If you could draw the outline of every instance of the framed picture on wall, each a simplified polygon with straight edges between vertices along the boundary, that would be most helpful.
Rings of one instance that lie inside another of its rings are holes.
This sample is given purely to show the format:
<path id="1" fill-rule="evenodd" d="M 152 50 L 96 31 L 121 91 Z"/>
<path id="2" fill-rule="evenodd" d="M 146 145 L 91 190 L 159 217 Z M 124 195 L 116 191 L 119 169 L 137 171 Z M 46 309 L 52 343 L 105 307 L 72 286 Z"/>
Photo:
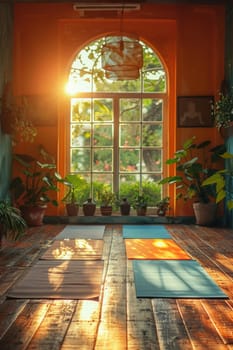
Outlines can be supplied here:
<path id="1" fill-rule="evenodd" d="M 211 116 L 211 104 L 214 100 L 214 96 L 179 96 L 177 102 L 177 121 L 178 127 L 213 127 L 213 120 Z"/>

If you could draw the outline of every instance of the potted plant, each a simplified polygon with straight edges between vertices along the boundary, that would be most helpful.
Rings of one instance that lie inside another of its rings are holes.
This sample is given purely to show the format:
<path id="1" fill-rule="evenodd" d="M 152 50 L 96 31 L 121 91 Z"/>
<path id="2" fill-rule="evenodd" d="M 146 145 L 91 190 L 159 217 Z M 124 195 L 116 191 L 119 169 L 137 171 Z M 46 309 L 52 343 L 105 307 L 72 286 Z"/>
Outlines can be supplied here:
<path id="1" fill-rule="evenodd" d="M 23 217 L 29 226 L 39 226 L 43 224 L 43 220 L 47 204 L 50 203 L 56 206 L 58 205 L 57 200 L 52 197 L 52 192 L 58 192 L 57 181 L 59 180 L 59 176 L 56 171 L 56 165 L 53 163 L 42 163 L 30 155 L 22 154 L 17 154 L 13 157 L 20 165 L 22 168 L 22 176 L 18 176 L 13 179 L 11 183 L 10 188 L 14 205 L 20 208 Z"/>
<path id="2" fill-rule="evenodd" d="M 22 217 L 19 209 L 11 205 L 8 201 L 0 200 L 0 248 L 2 244 L 2 238 L 4 237 L 9 238 L 13 240 L 17 240 L 20 236 L 24 234 L 25 231 L 27 226 L 25 221 Z"/>
<path id="3" fill-rule="evenodd" d="M 61 177 L 59 181 L 63 183 L 67 188 L 66 194 L 65 195 L 62 200 L 62 201 L 66 203 L 66 211 L 68 216 L 77 216 L 79 211 L 79 202 L 80 192 L 79 190 L 83 189 L 83 179 L 81 179 L 78 175 L 74 174 L 68 174 L 64 179 L 62 178 Z"/>
<path id="4" fill-rule="evenodd" d="M 65 180 L 64 183 L 68 188 L 68 190 L 65 196 L 62 200 L 62 201 L 66 203 L 66 211 L 68 216 L 77 216 L 79 211 L 79 204 L 75 195 L 75 188 L 73 184 Z"/>
<path id="5" fill-rule="evenodd" d="M 160 216 L 165 216 L 167 211 L 169 207 L 170 201 L 170 197 L 166 196 L 167 197 L 162 198 L 160 201 L 156 203 L 157 211 L 157 215 Z"/>
<path id="6" fill-rule="evenodd" d="M 99 194 L 100 207 L 100 211 L 103 216 L 110 216 L 112 215 L 113 205 L 114 205 L 116 200 L 116 196 L 114 192 L 112 192 L 112 190 L 106 187 L 104 187 L 102 191 Z"/>
<path id="7" fill-rule="evenodd" d="M 195 143 L 196 139 L 195 136 L 185 141 L 182 149 L 176 151 L 173 158 L 166 160 L 167 165 L 176 165 L 176 175 L 163 178 L 160 182 L 160 184 L 175 184 L 176 186 L 177 199 L 190 200 L 194 200 L 193 207 L 196 219 L 196 223 L 200 225 L 210 225 L 214 223 L 216 216 L 216 205 L 215 200 L 216 194 L 214 186 L 202 186 L 203 181 L 211 175 L 215 173 L 218 170 L 212 166 L 221 160 L 220 156 L 225 148 L 223 144 L 210 149 L 209 148 L 211 141 L 207 140 L 200 143 Z M 207 213 L 207 218 L 202 216 Z"/>
<path id="8" fill-rule="evenodd" d="M 147 201 L 146 196 L 142 193 L 141 193 L 135 197 L 132 205 L 134 209 L 135 209 L 138 216 L 145 216 L 147 212 Z"/>

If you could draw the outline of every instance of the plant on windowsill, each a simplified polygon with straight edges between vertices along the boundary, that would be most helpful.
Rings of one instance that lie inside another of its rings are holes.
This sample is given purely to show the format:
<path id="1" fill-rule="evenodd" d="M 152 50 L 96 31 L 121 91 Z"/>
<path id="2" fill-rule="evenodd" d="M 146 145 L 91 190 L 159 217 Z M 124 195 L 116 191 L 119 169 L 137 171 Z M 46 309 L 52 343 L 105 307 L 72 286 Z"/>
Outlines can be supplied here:
<path id="1" fill-rule="evenodd" d="M 167 184 L 171 185 L 176 184 L 176 199 L 182 199 L 186 201 L 190 200 L 194 201 L 193 206 L 195 216 L 197 225 L 212 225 L 216 218 L 216 204 L 215 202 L 216 194 L 214 186 L 202 186 L 203 181 L 218 170 L 214 168 L 214 164 L 218 163 L 221 159 L 220 155 L 225 151 L 225 145 L 220 145 L 210 149 L 209 148 L 211 141 L 207 140 L 200 143 L 196 143 L 196 138 L 195 136 L 185 141 L 182 149 L 176 151 L 173 158 L 166 160 L 167 165 L 176 165 L 176 174 L 162 179 L 160 182 L 161 185 Z M 207 218 L 203 217 L 204 213 L 209 214 Z"/>
<path id="2" fill-rule="evenodd" d="M 134 209 L 135 209 L 138 216 L 145 216 L 147 212 L 147 208 L 148 204 L 146 196 L 142 193 L 139 193 L 133 200 L 132 205 Z"/>
<path id="3" fill-rule="evenodd" d="M 24 154 L 15 154 L 14 159 L 19 164 L 22 169 L 22 176 L 16 176 L 11 182 L 10 189 L 14 205 L 20 209 L 23 217 L 29 226 L 38 226 L 42 225 L 45 212 L 48 202 L 56 206 L 58 205 L 57 200 L 53 198 L 52 193 L 57 192 L 58 190 L 57 183 L 60 177 L 56 170 L 56 165 L 53 163 L 45 163 L 47 157 L 49 156 L 42 146 L 39 151 L 39 154 L 42 158 L 42 162 L 30 155 Z"/>
<path id="4" fill-rule="evenodd" d="M 107 187 L 104 187 L 101 192 L 99 192 L 98 196 L 98 200 L 100 203 L 100 211 L 103 216 L 111 216 L 112 214 L 114 204 L 115 206 L 116 199 L 116 195 L 112 190 Z"/>
<path id="5" fill-rule="evenodd" d="M 158 202 L 156 203 L 157 211 L 157 215 L 160 216 L 165 216 L 167 211 L 168 211 L 170 202 L 170 197 L 167 196 L 163 198 Z"/>
<path id="6" fill-rule="evenodd" d="M 66 186 L 67 190 L 62 200 L 65 203 L 66 207 L 66 211 L 68 216 L 77 216 L 79 212 L 80 203 L 82 199 L 82 195 L 86 192 L 85 189 L 86 181 L 78 175 L 76 174 L 67 174 L 64 178 L 60 178 L 59 182 L 60 182 Z"/>
<path id="7" fill-rule="evenodd" d="M 79 204 L 75 194 L 75 187 L 72 183 L 65 179 L 64 178 L 63 184 L 67 186 L 68 188 L 67 192 L 62 200 L 62 201 L 66 203 L 66 211 L 68 216 L 77 216 L 79 211 Z"/>

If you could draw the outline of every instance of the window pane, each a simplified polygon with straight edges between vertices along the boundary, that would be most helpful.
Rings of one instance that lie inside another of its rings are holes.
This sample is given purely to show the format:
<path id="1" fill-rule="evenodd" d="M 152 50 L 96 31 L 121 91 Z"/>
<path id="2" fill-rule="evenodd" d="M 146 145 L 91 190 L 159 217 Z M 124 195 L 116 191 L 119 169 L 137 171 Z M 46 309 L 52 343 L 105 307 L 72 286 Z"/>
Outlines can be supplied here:
<path id="1" fill-rule="evenodd" d="M 96 149 L 94 150 L 93 161 L 93 171 L 108 172 L 112 171 L 113 169 L 113 156 L 112 149 Z"/>
<path id="2" fill-rule="evenodd" d="M 111 121 L 113 120 L 112 103 L 112 99 L 94 99 L 94 121 L 103 121 L 101 122 L 107 121 Z"/>
<path id="3" fill-rule="evenodd" d="M 81 122 L 90 121 L 91 119 L 91 100 L 86 98 L 87 99 L 82 99 L 72 98 L 71 101 L 71 122 Z"/>
<path id="4" fill-rule="evenodd" d="M 157 183 L 161 180 L 161 174 L 143 174 L 142 177 L 142 182 L 145 184 L 147 184 L 151 182 L 154 182 L 159 189 L 158 191 L 160 192 L 161 187 L 162 186 Z"/>
<path id="5" fill-rule="evenodd" d="M 162 153 L 161 149 L 156 150 L 144 149 L 143 152 L 143 156 L 142 171 L 145 172 L 161 172 L 162 166 L 162 162 L 161 157 L 162 159 Z"/>
<path id="6" fill-rule="evenodd" d="M 93 188 L 95 193 L 95 189 L 99 188 L 98 187 L 98 183 L 105 184 L 107 184 L 111 187 L 109 188 L 113 188 L 113 176 L 112 174 L 100 173 L 97 173 L 93 174 Z"/>
<path id="7" fill-rule="evenodd" d="M 120 99 L 120 121 L 128 121 L 126 122 L 135 121 L 139 121 L 140 119 L 140 112 L 141 114 L 140 105 L 140 99 L 129 99 L 123 98 L 125 99 Z"/>
<path id="8" fill-rule="evenodd" d="M 90 171 L 90 150 L 88 149 L 84 149 L 71 149 L 71 167 L 70 171 L 72 172 L 89 171 Z"/>
<path id="9" fill-rule="evenodd" d="M 72 140 L 71 138 L 72 146 L 73 147 L 79 147 L 90 146 L 91 128 L 90 124 L 71 124 L 71 132 Z"/>
<path id="10" fill-rule="evenodd" d="M 119 166 L 121 172 L 139 172 L 140 170 L 139 163 L 140 165 L 140 151 L 138 150 L 128 150 L 120 149 L 119 154 L 120 161 L 118 162 L 120 163 Z"/>
<path id="11" fill-rule="evenodd" d="M 111 80 L 107 78 L 105 74 L 103 74 L 105 77 L 104 83 L 103 81 L 98 81 L 97 85 L 96 83 L 95 91 L 104 92 L 140 92 L 141 88 L 140 89 L 141 85 L 140 78 L 139 78 L 135 80 L 120 80 L 114 81 L 112 78 Z"/>
<path id="12" fill-rule="evenodd" d="M 140 125 L 138 124 L 121 124 L 120 127 L 120 146 L 124 147 L 128 147 L 139 146 L 140 144 Z"/>
<path id="13" fill-rule="evenodd" d="M 152 67 L 152 68 L 144 72 L 144 78 L 143 80 L 144 84 L 143 91 L 146 92 L 165 92 L 166 90 L 166 85 L 165 74 L 164 70 L 155 68 Z"/>
<path id="14" fill-rule="evenodd" d="M 142 143 L 144 147 L 148 146 L 149 147 L 153 147 L 151 146 L 157 147 L 161 147 L 162 145 L 162 124 L 145 124 L 147 125 L 143 125 L 142 130 L 143 137 L 143 141 Z"/>
<path id="15" fill-rule="evenodd" d="M 95 123 L 94 128 L 94 145 L 97 146 L 112 146 L 113 144 L 113 126 L 111 125 L 106 125 L 100 124 L 96 125 Z"/>
<path id="16" fill-rule="evenodd" d="M 163 110 L 162 107 L 163 107 L 162 100 L 160 99 L 143 99 L 142 115 L 143 121 L 162 121 Z"/>
<path id="17" fill-rule="evenodd" d="M 119 178 L 120 180 L 120 188 L 126 185 L 123 184 L 130 183 L 135 183 L 139 182 L 140 178 L 140 175 L 138 174 L 120 174 Z"/>

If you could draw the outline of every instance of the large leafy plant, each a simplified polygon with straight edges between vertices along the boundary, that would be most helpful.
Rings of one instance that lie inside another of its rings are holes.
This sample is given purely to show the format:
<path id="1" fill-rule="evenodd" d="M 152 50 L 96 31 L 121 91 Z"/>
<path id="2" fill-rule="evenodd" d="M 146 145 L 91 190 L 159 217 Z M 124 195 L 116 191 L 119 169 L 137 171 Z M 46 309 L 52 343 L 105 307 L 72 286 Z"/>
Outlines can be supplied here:
<path id="1" fill-rule="evenodd" d="M 22 175 L 14 178 L 11 183 L 10 187 L 14 203 L 19 207 L 22 205 L 31 206 L 44 205 L 50 202 L 51 203 L 56 206 L 58 205 L 57 200 L 53 198 L 52 193 L 53 193 L 58 191 L 57 182 L 60 177 L 59 176 L 56 171 L 56 165 L 53 163 L 49 163 L 43 162 L 38 160 L 32 156 L 24 154 L 15 154 L 14 159 L 21 165 Z"/>
<path id="2" fill-rule="evenodd" d="M 218 170 L 213 165 L 221 160 L 220 155 L 225 149 L 224 145 L 220 145 L 210 149 L 211 141 L 207 140 L 200 143 L 196 143 L 196 137 L 192 137 L 184 142 L 182 149 L 176 151 L 173 158 L 167 160 L 165 164 L 172 165 L 176 165 L 176 175 L 163 178 L 160 182 L 161 185 L 168 184 L 175 184 L 177 192 L 177 199 L 183 198 L 185 201 L 193 199 L 199 202 L 206 203 L 210 202 L 211 198 L 216 196 L 214 186 L 202 186 L 203 181 L 211 175 L 215 173 Z"/>

